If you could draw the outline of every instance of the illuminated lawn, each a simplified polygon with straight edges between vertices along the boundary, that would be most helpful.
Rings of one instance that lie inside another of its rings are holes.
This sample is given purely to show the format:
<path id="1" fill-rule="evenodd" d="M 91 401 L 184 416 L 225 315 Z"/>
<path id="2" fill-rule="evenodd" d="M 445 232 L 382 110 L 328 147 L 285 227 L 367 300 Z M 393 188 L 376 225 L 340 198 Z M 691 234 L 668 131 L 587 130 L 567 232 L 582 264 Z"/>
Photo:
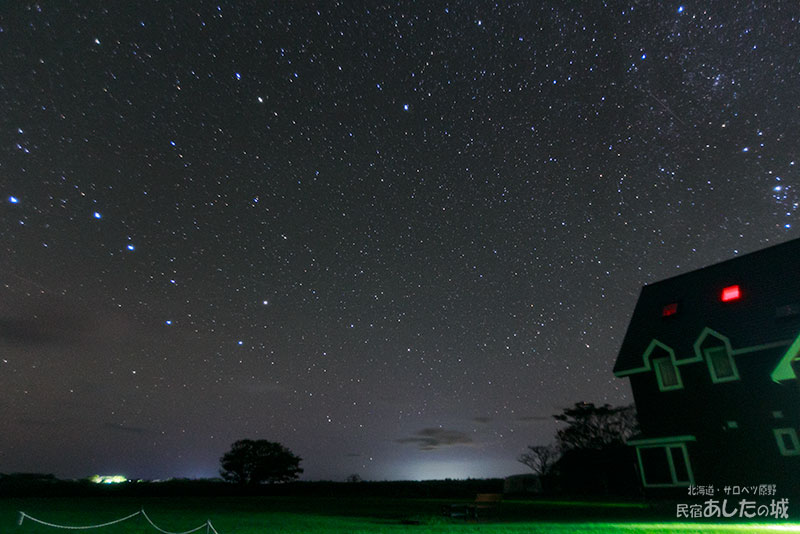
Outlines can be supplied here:
<path id="1" fill-rule="evenodd" d="M 0 532 L 20 534 L 60 533 L 66 531 L 39 525 L 29 520 L 18 526 L 19 510 L 39 519 L 63 525 L 80 526 L 98 524 L 124 517 L 142 508 L 159 527 L 171 532 L 183 532 L 205 524 L 208 518 L 219 534 L 250 534 L 271 533 L 300 534 L 411 533 L 430 534 L 557 533 L 594 534 L 602 532 L 635 533 L 687 533 L 800 532 L 800 523 L 761 523 L 739 524 L 727 522 L 721 524 L 656 522 L 642 518 L 654 512 L 641 504 L 551 502 L 547 503 L 513 502 L 503 503 L 501 510 L 493 517 L 476 523 L 440 516 L 441 507 L 454 501 L 419 499 L 241 498 L 120 498 L 99 498 L 5 499 L 0 502 Z M 132 534 L 157 533 L 140 515 L 130 520 L 108 527 L 81 532 Z M 205 526 L 199 532 L 207 532 Z"/>

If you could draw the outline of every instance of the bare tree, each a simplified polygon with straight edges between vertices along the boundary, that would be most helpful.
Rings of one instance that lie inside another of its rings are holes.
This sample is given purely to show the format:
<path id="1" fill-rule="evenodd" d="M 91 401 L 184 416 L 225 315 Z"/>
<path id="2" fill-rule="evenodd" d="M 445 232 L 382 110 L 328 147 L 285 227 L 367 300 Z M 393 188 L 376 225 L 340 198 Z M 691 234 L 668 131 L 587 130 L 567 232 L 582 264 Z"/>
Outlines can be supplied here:
<path id="1" fill-rule="evenodd" d="M 535 474 L 542 476 L 547 475 L 550 470 L 560 456 L 559 450 L 556 446 L 552 445 L 540 445 L 528 446 L 527 451 L 522 454 L 518 457 L 518 461 L 532 469 Z"/>

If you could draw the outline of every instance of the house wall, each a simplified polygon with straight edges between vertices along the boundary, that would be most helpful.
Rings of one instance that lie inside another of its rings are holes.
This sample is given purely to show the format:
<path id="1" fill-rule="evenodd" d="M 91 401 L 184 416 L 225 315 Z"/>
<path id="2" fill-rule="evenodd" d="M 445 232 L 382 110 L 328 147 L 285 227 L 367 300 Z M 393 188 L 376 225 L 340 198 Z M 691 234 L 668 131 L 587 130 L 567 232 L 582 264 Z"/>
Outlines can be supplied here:
<path id="1" fill-rule="evenodd" d="M 713 383 L 705 361 L 678 366 L 684 388 L 671 391 L 659 391 L 654 370 L 630 376 L 642 434 L 649 437 L 694 436 L 696 441 L 686 443 L 695 483 L 701 485 L 777 484 L 784 488 L 797 486 L 800 479 L 800 456 L 783 456 L 777 444 L 773 428 L 790 427 L 800 430 L 800 389 L 797 383 L 775 383 L 770 378 L 770 372 L 783 353 L 779 348 L 734 356 L 740 379 L 732 382 Z M 774 412 L 780 412 L 781 418 L 774 418 Z"/>

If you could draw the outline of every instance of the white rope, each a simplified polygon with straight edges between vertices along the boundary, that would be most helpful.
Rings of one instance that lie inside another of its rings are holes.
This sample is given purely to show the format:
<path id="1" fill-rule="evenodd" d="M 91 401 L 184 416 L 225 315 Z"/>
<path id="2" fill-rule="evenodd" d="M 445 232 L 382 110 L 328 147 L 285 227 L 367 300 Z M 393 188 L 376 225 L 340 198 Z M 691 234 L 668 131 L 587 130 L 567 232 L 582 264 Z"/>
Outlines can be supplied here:
<path id="1" fill-rule="evenodd" d="M 57 525 L 40 520 L 29 515 L 24 512 L 20 511 L 19 525 L 21 525 L 24 519 L 27 518 L 33 521 L 49 527 L 73 530 L 82 530 L 100 528 L 122 522 L 144 513 L 142 510 L 120 519 L 98 525 L 80 526 L 71 526 Z"/>
<path id="2" fill-rule="evenodd" d="M 108 526 L 122 522 L 132 518 L 140 514 L 144 517 L 151 526 L 163 534 L 191 534 L 204 528 L 209 529 L 216 534 L 218 533 L 209 520 L 199 527 L 183 532 L 170 532 L 162 529 L 155 525 L 143 509 L 128 516 L 102 524 L 85 526 L 69 526 L 53 524 L 33 517 L 22 511 L 19 512 L 20 516 L 18 523 L 21 526 L 25 518 L 38 523 L 49 527 L 72 530 L 81 530 L 94 529 Z"/>
<path id="3" fill-rule="evenodd" d="M 189 534 L 197 531 L 208 526 L 208 521 L 202 525 L 196 528 L 187 531 L 181 532 L 170 532 L 162 529 L 153 523 L 149 517 L 142 508 L 141 513 L 145 518 L 155 529 L 164 534 Z"/>

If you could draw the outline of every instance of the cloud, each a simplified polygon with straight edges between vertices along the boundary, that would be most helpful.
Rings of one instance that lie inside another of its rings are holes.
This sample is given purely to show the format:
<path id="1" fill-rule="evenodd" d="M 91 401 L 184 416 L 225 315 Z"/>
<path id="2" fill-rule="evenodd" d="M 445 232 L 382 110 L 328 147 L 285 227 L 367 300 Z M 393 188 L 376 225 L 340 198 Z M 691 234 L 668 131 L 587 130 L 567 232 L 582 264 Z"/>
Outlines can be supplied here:
<path id="1" fill-rule="evenodd" d="M 79 340 L 86 327 L 78 318 L 56 311 L 46 311 L 42 310 L 37 313 L 23 314 L 12 316 L 0 317 L 0 340 L 13 345 L 32 346 L 72 344 Z"/>
<path id="2" fill-rule="evenodd" d="M 402 438 L 395 441 L 398 443 L 412 443 L 417 444 L 419 449 L 426 451 L 436 450 L 445 447 L 464 445 L 471 445 L 474 441 L 465 433 L 460 431 L 437 428 L 425 428 L 415 433 L 413 437 Z"/>
<path id="3" fill-rule="evenodd" d="M 96 346 L 100 343 L 117 343 L 130 337 L 135 323 L 132 319 L 114 310 L 105 309 L 99 310 L 81 304 L 76 300 L 71 300 L 45 293 L 25 302 L 0 301 L 0 342 L 15 346 L 32 348 L 78 346 Z"/>

